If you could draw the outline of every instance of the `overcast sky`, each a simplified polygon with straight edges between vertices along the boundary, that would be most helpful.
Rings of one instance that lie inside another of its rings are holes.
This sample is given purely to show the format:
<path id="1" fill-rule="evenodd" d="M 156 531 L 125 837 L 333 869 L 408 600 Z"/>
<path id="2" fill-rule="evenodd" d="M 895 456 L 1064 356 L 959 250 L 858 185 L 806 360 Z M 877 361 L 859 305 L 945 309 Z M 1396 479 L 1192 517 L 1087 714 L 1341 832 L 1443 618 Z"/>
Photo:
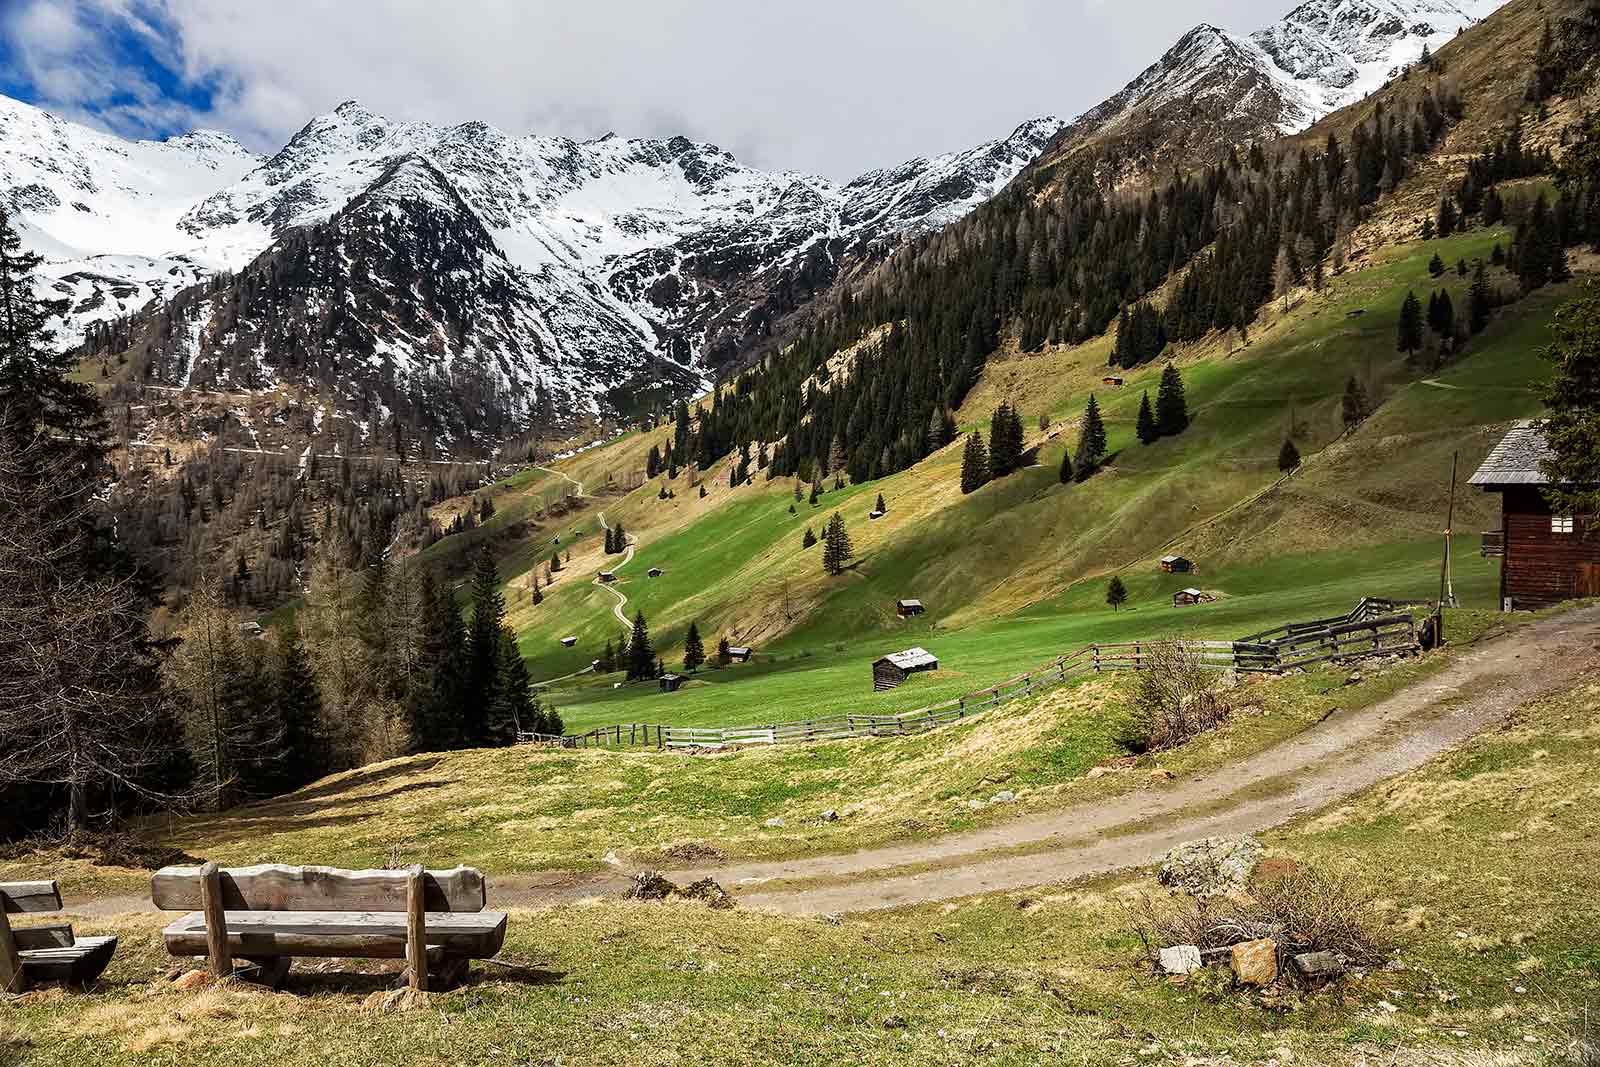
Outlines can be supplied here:
<path id="1" fill-rule="evenodd" d="M 129 136 L 158 136 L 202 126 L 226 130 L 257 151 L 275 150 L 310 118 L 351 97 L 390 117 L 449 123 L 480 118 L 512 133 L 648 136 L 680 134 L 720 145 L 750 165 L 808 171 L 843 180 L 872 167 L 975 144 L 1004 134 L 1025 119 L 1049 113 L 1069 118 L 1114 92 L 1194 24 L 1205 21 L 1245 33 L 1284 14 L 1292 0 L 449 0 L 0 0 L 0 91 Z"/>

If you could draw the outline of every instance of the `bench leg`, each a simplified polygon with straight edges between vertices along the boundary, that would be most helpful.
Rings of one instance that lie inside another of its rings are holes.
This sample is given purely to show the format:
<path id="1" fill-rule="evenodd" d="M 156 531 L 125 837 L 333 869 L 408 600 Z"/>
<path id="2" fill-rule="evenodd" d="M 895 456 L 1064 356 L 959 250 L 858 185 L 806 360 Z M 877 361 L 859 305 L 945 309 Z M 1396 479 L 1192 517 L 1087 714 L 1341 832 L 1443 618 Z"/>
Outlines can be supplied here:
<path id="1" fill-rule="evenodd" d="M 433 968 L 430 980 L 431 987 L 438 990 L 453 989 L 464 981 L 467 975 L 470 962 L 468 958 L 463 956 L 445 956 L 437 967 Z"/>
<path id="2" fill-rule="evenodd" d="M 262 958 L 250 958 L 245 961 L 252 964 L 254 969 L 236 972 L 240 978 L 275 990 L 279 988 L 287 975 L 292 963 L 292 958 L 287 956 Z"/>
<path id="3" fill-rule="evenodd" d="M 22 993 L 28 990 L 28 981 L 23 972 L 21 961 L 3 905 L 3 898 L 0 898 L 0 993 Z"/>

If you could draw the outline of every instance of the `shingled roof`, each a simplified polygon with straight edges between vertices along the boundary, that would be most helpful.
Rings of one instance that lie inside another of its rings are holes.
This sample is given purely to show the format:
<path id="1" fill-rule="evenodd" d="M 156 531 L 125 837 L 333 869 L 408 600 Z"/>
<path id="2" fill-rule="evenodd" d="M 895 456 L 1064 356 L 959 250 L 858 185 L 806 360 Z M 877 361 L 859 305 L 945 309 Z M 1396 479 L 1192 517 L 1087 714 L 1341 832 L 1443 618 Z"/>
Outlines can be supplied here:
<path id="1" fill-rule="evenodd" d="M 935 656 L 921 647 L 913 648 L 881 657 L 877 662 L 887 661 L 903 670 L 931 667 L 937 667 L 937 660 Z"/>
<path id="2" fill-rule="evenodd" d="M 1553 454 L 1536 420 L 1519 420 L 1492 450 L 1477 470 L 1468 480 L 1468 484 L 1487 487 L 1505 485 L 1547 485 L 1549 481 L 1540 466 L 1542 460 L 1553 458 Z"/>

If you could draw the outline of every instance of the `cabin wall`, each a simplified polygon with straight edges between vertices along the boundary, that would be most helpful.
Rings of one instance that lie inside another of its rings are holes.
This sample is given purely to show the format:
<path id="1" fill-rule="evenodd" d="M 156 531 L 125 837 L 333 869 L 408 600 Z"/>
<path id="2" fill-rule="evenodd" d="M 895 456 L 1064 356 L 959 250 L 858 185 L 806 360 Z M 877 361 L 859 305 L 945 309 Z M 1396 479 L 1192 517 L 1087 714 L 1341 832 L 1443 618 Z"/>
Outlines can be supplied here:
<path id="1" fill-rule="evenodd" d="M 1589 532 L 1595 527 L 1595 516 L 1575 516 L 1573 533 L 1552 533 L 1552 510 L 1537 487 L 1508 488 L 1503 494 L 1502 527 L 1505 538 L 1505 552 L 1502 562 L 1502 597 L 1510 600 L 1512 608 L 1529 608 L 1587 595 L 1600 595 L 1600 531 Z"/>

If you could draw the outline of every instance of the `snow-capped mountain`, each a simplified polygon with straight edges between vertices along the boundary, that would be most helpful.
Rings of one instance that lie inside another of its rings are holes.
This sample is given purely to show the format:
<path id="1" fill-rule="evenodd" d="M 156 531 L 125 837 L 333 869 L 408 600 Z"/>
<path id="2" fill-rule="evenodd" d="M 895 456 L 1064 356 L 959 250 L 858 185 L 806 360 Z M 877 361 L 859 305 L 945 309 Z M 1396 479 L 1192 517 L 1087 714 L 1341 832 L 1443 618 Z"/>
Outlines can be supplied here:
<path id="1" fill-rule="evenodd" d="M 25 241 L 48 257 L 47 296 L 60 302 L 59 334 L 76 344 L 95 323 L 127 315 L 158 299 L 159 328 L 134 330 L 156 381 L 257 386 L 337 362 L 358 357 L 377 403 L 393 410 L 427 376 L 483 373 L 492 402 L 526 413 L 538 387 L 560 408 L 590 411 L 614 406 L 607 394 L 626 383 L 662 378 L 679 388 L 831 283 L 843 262 L 958 218 L 990 197 L 1038 155 L 1062 125 L 1055 119 L 1035 119 L 995 142 L 870 173 L 841 187 L 821 177 L 750 169 L 716 147 L 686 140 L 512 136 L 479 121 L 454 126 L 392 121 L 350 101 L 311 121 L 269 159 L 254 157 L 220 134 L 196 134 L 159 143 L 122 141 L 0 97 L 0 198 L 21 221 Z M 475 293 L 444 286 L 424 249 L 473 282 Z M 215 272 L 216 279 L 179 302 L 171 298 Z M 418 304 L 407 311 L 385 285 Z M 451 412 L 465 422 L 484 423 L 471 412 Z"/>
<path id="2" fill-rule="evenodd" d="M 1420 58 L 1425 47 L 1434 51 L 1506 2 L 1502 0 L 1308 0 L 1277 22 L 1246 37 L 1205 23 L 1187 32 L 1160 58 L 1115 95 L 1071 121 L 1051 157 L 1070 155 L 1090 144 L 1101 146 L 1100 171 L 1108 183 L 1117 184 L 1216 159 L 1230 147 L 1302 130 L 1324 116 L 1363 97 Z"/>

